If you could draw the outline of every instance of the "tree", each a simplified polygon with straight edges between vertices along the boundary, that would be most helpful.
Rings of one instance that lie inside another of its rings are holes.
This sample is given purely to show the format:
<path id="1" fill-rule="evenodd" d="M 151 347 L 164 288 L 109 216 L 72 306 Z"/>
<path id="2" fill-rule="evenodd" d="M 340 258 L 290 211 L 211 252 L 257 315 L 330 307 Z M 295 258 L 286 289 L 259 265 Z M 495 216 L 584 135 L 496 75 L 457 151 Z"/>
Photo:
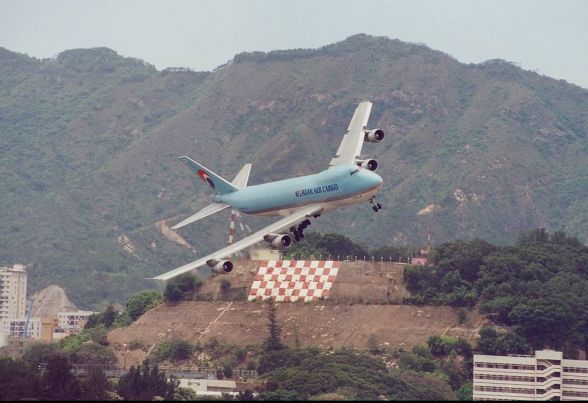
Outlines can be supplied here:
<path id="1" fill-rule="evenodd" d="M 514 246 L 497 247 L 480 240 L 469 242 L 459 241 L 443 244 L 435 248 L 434 266 L 425 268 L 407 267 L 404 273 L 406 287 L 413 294 L 405 301 L 417 304 L 429 303 L 456 306 L 472 306 L 479 301 L 479 311 L 489 316 L 492 320 L 511 327 L 515 331 L 480 340 L 481 348 L 490 351 L 514 351 L 526 350 L 531 345 L 535 348 L 551 347 L 557 349 L 567 346 L 571 349 L 580 347 L 588 350 L 588 313 L 588 298 L 584 295 L 588 285 L 588 248 L 577 240 L 558 230 L 551 237 L 543 227 L 532 231 L 522 233 Z"/>
<path id="2" fill-rule="evenodd" d="M 443 336 L 430 336 L 427 341 L 429 349 L 434 356 L 443 356 L 448 354 L 448 344 L 446 340 Z"/>
<path id="3" fill-rule="evenodd" d="M 113 305 L 111 303 L 102 314 L 101 323 L 103 324 L 108 328 L 110 328 L 114 322 L 115 318 L 116 320 L 117 313 Z"/>
<path id="4" fill-rule="evenodd" d="M 466 383 L 460 387 L 456 393 L 457 398 L 461 401 L 466 401 L 473 400 L 473 387 L 472 383 Z"/>
<path id="5" fill-rule="evenodd" d="M 84 329 L 91 329 L 96 327 L 101 324 L 105 326 L 106 328 L 110 328 L 113 324 L 117 316 L 117 312 L 111 303 L 105 310 L 104 312 L 98 314 L 94 314 L 89 317 Z"/>
<path id="6" fill-rule="evenodd" d="M 367 341 L 367 345 L 368 351 L 372 354 L 377 355 L 382 353 L 382 349 L 380 346 L 379 340 L 375 334 L 370 334 L 368 337 Z"/>
<path id="7" fill-rule="evenodd" d="M 547 299 L 539 298 L 527 302 L 516 305 L 509 314 L 509 319 L 518 325 L 521 334 L 525 336 L 531 343 L 537 347 L 542 347 L 546 345 L 557 348 L 561 348 L 565 340 L 570 337 L 577 319 L 567 302 L 556 298 Z"/>
<path id="8" fill-rule="evenodd" d="M 39 382 L 40 378 L 37 366 L 32 366 L 23 361 L 14 360 L 11 358 L 0 358 L 0 400 L 5 401 L 13 401 L 23 399 L 38 397 Z"/>
<path id="9" fill-rule="evenodd" d="M 153 358 L 157 361 L 169 360 L 174 361 L 184 360 L 190 358 L 194 350 L 194 346 L 189 342 L 184 340 L 176 339 L 175 340 L 163 341 L 159 343 L 153 353 Z"/>
<path id="10" fill-rule="evenodd" d="M 51 400 L 60 400 L 64 401 L 71 400 L 77 400 L 80 396 L 80 386 L 77 380 L 71 372 L 71 365 L 65 353 L 57 352 L 49 356 L 46 369 L 41 381 L 42 397 Z"/>
<path id="11" fill-rule="evenodd" d="M 520 245 L 531 243 L 547 243 L 549 240 L 549 235 L 545 228 L 540 228 L 526 232 L 521 232 L 518 237 L 517 242 Z"/>
<path id="12" fill-rule="evenodd" d="M 183 294 L 179 287 L 175 284 L 168 282 L 165 289 L 164 294 L 164 299 L 168 302 L 177 302 L 183 300 L 184 298 Z"/>
<path id="13" fill-rule="evenodd" d="M 267 303 L 267 310 L 269 323 L 268 324 L 268 337 L 266 341 L 264 346 L 266 351 L 280 350 L 284 348 L 283 344 L 282 344 L 280 339 L 281 333 L 281 328 L 277 320 L 277 307 L 274 301 L 270 298 Z"/>
<path id="14" fill-rule="evenodd" d="M 179 381 L 172 377 L 168 380 L 164 372 L 160 372 L 158 366 L 150 367 L 148 360 L 145 360 L 140 368 L 132 366 L 127 374 L 122 376 L 119 381 L 117 389 L 117 393 L 126 400 L 152 400 L 155 396 L 159 396 L 166 400 L 171 400 L 179 385 Z"/>
<path id="15" fill-rule="evenodd" d="M 427 341 L 429 349 L 432 355 L 437 356 L 445 356 L 451 353 L 460 354 L 467 358 L 472 357 L 472 349 L 470 345 L 467 341 L 460 338 L 456 338 L 449 336 L 430 336 Z"/>
<path id="16" fill-rule="evenodd" d="M 90 370 L 88 376 L 81 384 L 81 397 L 85 400 L 107 400 L 107 394 L 110 390 L 110 385 L 102 367 L 100 366 L 93 366 Z"/>
<path id="17" fill-rule="evenodd" d="M 368 250 L 354 243 L 347 237 L 343 235 L 331 233 L 328 233 L 319 238 L 316 244 L 317 247 L 326 251 L 333 256 L 337 256 L 338 255 L 343 256 L 347 255 L 356 256 L 363 258 L 363 256 L 369 256 Z"/>
<path id="18" fill-rule="evenodd" d="M 127 303 L 126 307 L 126 311 L 131 319 L 134 321 L 138 319 L 143 313 L 152 308 L 161 302 L 162 298 L 161 294 L 159 292 L 152 290 L 147 290 L 135 294 L 130 297 Z"/>
<path id="19" fill-rule="evenodd" d="M 504 332 L 498 336 L 496 343 L 496 354 L 500 355 L 517 354 L 529 354 L 533 352 L 533 348 L 529 344 L 524 338 L 516 333 L 512 332 Z"/>
<path id="20" fill-rule="evenodd" d="M 81 344 L 73 351 L 71 351 L 70 358 L 72 363 L 91 364 L 99 364 L 103 365 L 114 364 L 116 361 L 116 357 L 114 353 L 111 349 L 99 344 L 92 342 L 86 342 Z"/>
<path id="21" fill-rule="evenodd" d="M 525 339 L 513 332 L 498 332 L 493 328 L 489 327 L 480 328 L 476 349 L 484 354 L 491 355 L 524 354 L 531 353 L 532 349 L 526 341 Z"/>
<path id="22" fill-rule="evenodd" d="M 490 327 L 484 327 L 480 329 L 476 349 L 484 354 L 489 355 L 496 355 L 496 346 L 498 334 L 494 328 Z"/>
<path id="23" fill-rule="evenodd" d="M 23 360 L 33 368 L 38 368 L 41 363 L 46 363 L 49 357 L 57 351 L 56 344 L 38 343 L 34 343 L 27 348 L 23 356 Z"/>
<path id="24" fill-rule="evenodd" d="M 202 280 L 196 276 L 190 273 L 185 273 L 183 274 L 171 279 L 167 282 L 164 297 L 167 302 L 175 302 L 187 299 L 191 299 L 193 293 L 199 290 L 202 285 Z"/>

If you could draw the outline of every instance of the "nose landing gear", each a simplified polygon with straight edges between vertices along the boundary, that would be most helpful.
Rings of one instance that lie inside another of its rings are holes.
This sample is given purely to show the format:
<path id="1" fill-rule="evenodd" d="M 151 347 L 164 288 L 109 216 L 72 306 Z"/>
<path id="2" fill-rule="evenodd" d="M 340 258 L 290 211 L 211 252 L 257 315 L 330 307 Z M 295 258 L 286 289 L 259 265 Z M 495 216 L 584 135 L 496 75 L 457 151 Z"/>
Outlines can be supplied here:
<path id="1" fill-rule="evenodd" d="M 373 206 L 372 207 L 373 211 L 376 212 L 377 212 L 382 209 L 382 205 L 381 204 L 376 202 L 375 200 L 375 196 L 372 196 L 369 201 Z"/>

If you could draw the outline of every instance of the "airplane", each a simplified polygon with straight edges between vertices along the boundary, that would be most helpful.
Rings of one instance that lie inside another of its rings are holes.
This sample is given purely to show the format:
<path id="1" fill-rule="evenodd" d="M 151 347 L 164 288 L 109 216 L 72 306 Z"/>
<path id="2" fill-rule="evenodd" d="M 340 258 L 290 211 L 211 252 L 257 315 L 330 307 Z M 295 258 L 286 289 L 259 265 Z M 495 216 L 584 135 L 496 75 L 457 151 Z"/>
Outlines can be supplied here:
<path id="1" fill-rule="evenodd" d="M 375 194 L 382 188 L 383 180 L 375 171 L 379 165 L 375 159 L 360 159 L 363 142 L 380 143 L 384 137 L 384 131 L 380 129 L 366 129 L 372 106 L 372 102 L 364 101 L 357 106 L 344 136 L 335 155 L 331 160 L 328 169 L 319 173 L 251 186 L 247 186 L 252 164 L 245 164 L 233 180 L 229 182 L 202 165 L 185 156 L 178 157 L 197 177 L 216 192 L 212 197 L 212 203 L 193 215 L 173 226 L 174 230 L 230 207 L 244 214 L 281 216 L 279 220 L 235 243 L 199 259 L 152 278 L 165 281 L 184 273 L 208 265 L 215 274 L 230 273 L 234 265 L 228 257 L 259 242 L 266 241 L 273 248 L 282 250 L 292 245 L 292 235 L 297 242 L 304 237 L 304 229 L 310 225 L 312 218 L 318 218 L 322 213 L 344 206 L 369 201 L 375 213 L 383 207 L 375 201 Z"/>

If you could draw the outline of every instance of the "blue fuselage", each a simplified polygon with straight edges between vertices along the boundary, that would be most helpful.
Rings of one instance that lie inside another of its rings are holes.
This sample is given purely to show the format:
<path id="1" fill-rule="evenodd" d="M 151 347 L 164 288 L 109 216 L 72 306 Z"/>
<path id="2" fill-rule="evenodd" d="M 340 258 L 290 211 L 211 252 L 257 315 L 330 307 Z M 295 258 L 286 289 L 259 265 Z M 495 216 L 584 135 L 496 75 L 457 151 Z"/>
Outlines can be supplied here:
<path id="1" fill-rule="evenodd" d="M 244 189 L 228 194 L 213 196 L 213 201 L 229 204 L 233 208 L 247 214 L 270 215 L 285 215 L 291 210 L 313 203 L 325 204 L 325 208 L 365 201 L 366 197 L 371 197 L 382 185 L 382 179 L 378 174 L 355 165 L 333 167 L 313 175 L 303 176 L 259 185 L 249 186 Z"/>

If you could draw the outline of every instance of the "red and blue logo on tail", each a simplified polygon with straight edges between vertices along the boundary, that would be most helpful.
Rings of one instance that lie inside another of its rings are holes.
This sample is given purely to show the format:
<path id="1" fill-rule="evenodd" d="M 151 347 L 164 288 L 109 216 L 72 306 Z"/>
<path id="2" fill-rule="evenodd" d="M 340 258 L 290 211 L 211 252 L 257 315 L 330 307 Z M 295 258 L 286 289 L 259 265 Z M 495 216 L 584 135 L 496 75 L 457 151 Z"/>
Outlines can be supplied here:
<path id="1" fill-rule="evenodd" d="M 239 188 L 232 184 L 213 172 L 213 171 L 198 163 L 186 156 L 182 156 L 178 158 L 188 166 L 191 171 L 199 177 L 201 181 L 205 183 L 211 188 L 220 194 L 226 194 L 234 192 L 239 190 Z"/>
<path id="2" fill-rule="evenodd" d="M 206 183 L 213 189 L 215 189 L 215 187 L 214 183 L 208 174 L 203 170 L 198 170 L 197 173 L 201 180 Z"/>

